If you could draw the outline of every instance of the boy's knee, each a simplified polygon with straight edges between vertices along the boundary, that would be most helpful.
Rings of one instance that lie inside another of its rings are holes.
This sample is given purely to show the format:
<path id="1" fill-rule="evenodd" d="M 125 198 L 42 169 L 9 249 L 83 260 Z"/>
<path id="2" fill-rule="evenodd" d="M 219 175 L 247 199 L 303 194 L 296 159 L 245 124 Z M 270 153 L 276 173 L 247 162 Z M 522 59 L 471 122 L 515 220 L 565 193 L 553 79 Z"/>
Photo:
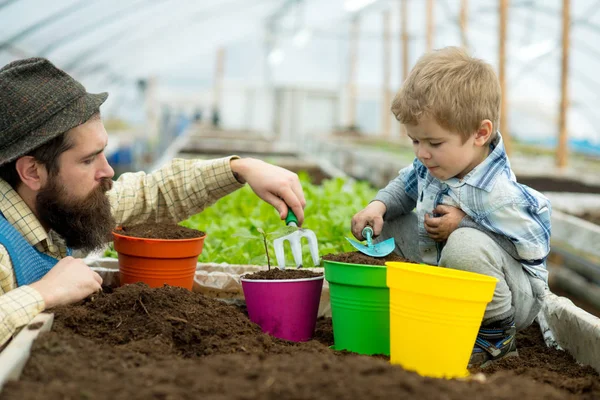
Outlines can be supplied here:
<path id="1" fill-rule="evenodd" d="M 469 228 L 461 228 L 454 231 L 449 237 L 442 251 L 439 265 L 444 267 L 461 270 L 475 272 L 481 272 L 483 267 L 493 262 L 492 257 L 489 251 L 494 244 L 487 235 L 475 229 Z"/>

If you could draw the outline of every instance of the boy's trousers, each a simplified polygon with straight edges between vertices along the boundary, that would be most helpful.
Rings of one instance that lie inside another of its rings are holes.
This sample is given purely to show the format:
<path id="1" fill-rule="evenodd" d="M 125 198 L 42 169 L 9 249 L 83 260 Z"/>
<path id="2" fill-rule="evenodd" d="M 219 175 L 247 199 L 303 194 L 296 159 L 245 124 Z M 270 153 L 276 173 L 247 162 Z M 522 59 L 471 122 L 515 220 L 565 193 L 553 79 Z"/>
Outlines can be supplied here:
<path id="1" fill-rule="evenodd" d="M 543 280 L 534 277 L 525 271 L 521 263 L 513 258 L 489 236 L 484 232 L 471 228 L 459 228 L 450 235 L 442 251 L 439 266 L 478 273 L 498 278 L 493 298 L 486 308 L 482 325 L 489 325 L 514 316 L 516 328 L 520 330 L 529 326 L 540 311 L 546 284 Z M 376 238 L 377 242 L 393 237 L 396 243 L 395 252 L 406 259 L 417 262 L 422 262 L 419 253 L 417 218 L 415 212 L 395 219 L 385 221 L 381 235 Z"/>

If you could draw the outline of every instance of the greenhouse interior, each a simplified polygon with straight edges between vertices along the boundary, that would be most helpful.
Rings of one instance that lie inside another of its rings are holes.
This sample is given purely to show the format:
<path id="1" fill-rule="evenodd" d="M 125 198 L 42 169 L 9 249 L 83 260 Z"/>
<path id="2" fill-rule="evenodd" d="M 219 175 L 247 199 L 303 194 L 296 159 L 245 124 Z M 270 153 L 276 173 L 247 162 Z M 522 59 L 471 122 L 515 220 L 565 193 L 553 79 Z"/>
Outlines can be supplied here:
<path id="1" fill-rule="evenodd" d="M 94 0 L 0 0 L 0 399 L 390 399 L 462 399 L 467 398 L 600 399 L 600 138 L 598 104 L 600 56 L 600 0 Z"/>

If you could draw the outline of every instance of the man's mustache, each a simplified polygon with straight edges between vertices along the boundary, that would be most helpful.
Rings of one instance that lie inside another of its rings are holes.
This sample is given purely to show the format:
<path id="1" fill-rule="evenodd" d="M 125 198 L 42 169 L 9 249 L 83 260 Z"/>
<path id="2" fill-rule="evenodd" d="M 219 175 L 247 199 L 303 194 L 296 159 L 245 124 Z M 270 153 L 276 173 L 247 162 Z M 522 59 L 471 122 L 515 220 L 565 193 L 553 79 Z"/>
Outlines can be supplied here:
<path id="1" fill-rule="evenodd" d="M 102 178 L 100 181 L 100 187 L 101 187 L 103 192 L 106 192 L 112 189 L 113 183 L 112 179 L 108 178 Z"/>

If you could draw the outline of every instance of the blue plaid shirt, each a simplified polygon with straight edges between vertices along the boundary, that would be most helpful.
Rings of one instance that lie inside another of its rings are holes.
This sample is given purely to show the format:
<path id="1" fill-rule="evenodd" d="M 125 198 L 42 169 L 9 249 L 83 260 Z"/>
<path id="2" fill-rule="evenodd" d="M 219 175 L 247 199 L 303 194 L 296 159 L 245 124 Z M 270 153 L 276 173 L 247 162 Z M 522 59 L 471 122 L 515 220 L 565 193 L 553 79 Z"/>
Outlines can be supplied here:
<path id="1" fill-rule="evenodd" d="M 454 178 L 442 181 L 432 176 L 421 162 L 415 158 L 412 165 L 400 170 L 399 175 L 383 189 L 379 191 L 375 199 L 383 202 L 387 207 L 386 220 L 411 212 L 415 207 L 418 218 L 419 249 L 423 262 L 432 265 L 438 265 L 444 243 L 438 243 L 429 237 L 424 227 L 424 216 L 440 204 L 455 206 L 461 209 L 478 224 L 490 231 L 508 238 L 514 245 L 520 261 L 526 271 L 547 282 L 546 258 L 550 250 L 551 218 L 551 205 L 548 199 L 540 193 L 524 185 L 517 183 L 505 151 L 501 135 L 500 132 L 490 146 L 490 155 L 462 179 Z"/>

